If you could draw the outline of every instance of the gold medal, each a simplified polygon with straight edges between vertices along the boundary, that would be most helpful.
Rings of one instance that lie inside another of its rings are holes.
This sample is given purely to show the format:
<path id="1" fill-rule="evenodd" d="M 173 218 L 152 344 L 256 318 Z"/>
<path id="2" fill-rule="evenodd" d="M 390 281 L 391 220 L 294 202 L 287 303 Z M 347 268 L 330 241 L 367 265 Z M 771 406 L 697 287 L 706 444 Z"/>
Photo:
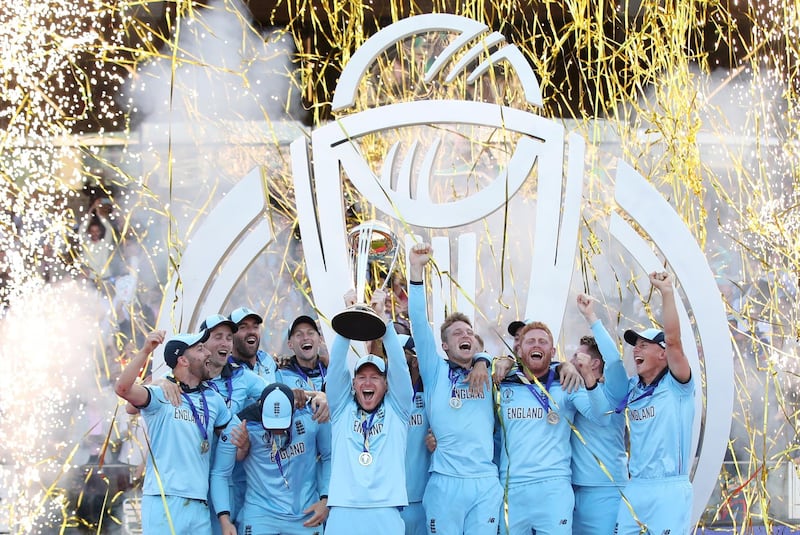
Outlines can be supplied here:
<path id="1" fill-rule="evenodd" d="M 364 466 L 368 466 L 373 463 L 373 458 L 371 454 L 368 452 L 362 452 L 359 456 L 358 460 L 360 465 Z"/>
<path id="2" fill-rule="evenodd" d="M 550 411 L 547 415 L 547 422 L 552 425 L 555 425 L 559 423 L 560 419 L 558 413 L 554 411 Z"/>
<path id="3" fill-rule="evenodd" d="M 458 409 L 462 407 L 462 402 L 460 398 L 455 397 L 451 397 L 449 401 L 449 403 L 450 407 L 454 409 Z"/>
<path id="4" fill-rule="evenodd" d="M 209 450 L 210 448 L 209 441 L 204 439 L 201 443 L 200 446 L 200 450 L 201 454 L 206 454 Z"/>

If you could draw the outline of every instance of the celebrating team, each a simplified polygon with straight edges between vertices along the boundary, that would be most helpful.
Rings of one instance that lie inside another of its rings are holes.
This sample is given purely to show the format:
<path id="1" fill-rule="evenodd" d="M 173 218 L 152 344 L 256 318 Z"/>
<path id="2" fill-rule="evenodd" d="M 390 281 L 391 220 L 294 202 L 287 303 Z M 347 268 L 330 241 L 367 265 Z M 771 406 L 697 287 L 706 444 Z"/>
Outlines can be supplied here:
<path id="1" fill-rule="evenodd" d="M 175 335 L 165 344 L 164 359 L 173 372 L 165 381 L 145 386 L 136 381 L 151 352 L 165 340 L 164 332 L 154 332 L 118 379 L 116 393 L 141 410 L 149 431 L 150 451 L 142 501 L 143 533 L 352 534 L 588 534 L 689 533 L 692 496 L 689 478 L 695 382 L 682 343 L 671 275 L 651 272 L 649 281 L 662 297 L 662 329 L 627 330 L 623 339 L 632 346 L 636 375 L 628 379 L 616 344 L 596 315 L 591 297 L 579 295 L 577 305 L 594 335 L 583 337 L 569 363 L 555 363 L 556 348 L 548 325 L 537 321 L 513 323 L 508 330 L 515 337 L 514 356 L 493 359 L 482 351 L 467 315 L 454 313 L 441 324 L 441 347 L 447 359 L 440 358 L 427 313 L 424 274 L 433 250 L 424 242 L 410 248 L 408 305 L 413 337 L 397 333 L 390 320 L 381 344 L 369 344 L 350 371 L 347 354 L 362 347 L 339 335 L 333 340 L 328 367 L 319 357 L 322 340 L 316 321 L 306 315 L 295 319 L 288 332 L 288 344 L 295 356 L 280 365 L 259 349 L 261 316 L 245 308 L 206 318 L 200 333 Z M 374 291 L 371 305 L 383 316 L 384 292 Z M 582 385 L 575 389 L 566 379 L 578 372 Z M 347 304 L 356 301 L 351 291 L 344 297 Z"/>

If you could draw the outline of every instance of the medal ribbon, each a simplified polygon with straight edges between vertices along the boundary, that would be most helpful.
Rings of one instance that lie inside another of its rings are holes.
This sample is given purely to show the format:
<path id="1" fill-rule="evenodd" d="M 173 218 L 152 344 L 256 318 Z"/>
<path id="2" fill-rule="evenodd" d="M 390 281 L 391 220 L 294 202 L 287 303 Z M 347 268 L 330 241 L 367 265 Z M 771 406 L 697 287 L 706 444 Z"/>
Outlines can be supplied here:
<path id="1" fill-rule="evenodd" d="M 458 381 L 463 379 L 462 368 L 450 368 L 448 374 L 450 380 L 451 394 L 451 398 L 456 398 L 456 391 L 455 386 L 458 382 Z"/>
<path id="2" fill-rule="evenodd" d="M 182 397 L 186 400 L 194 417 L 195 423 L 199 430 L 204 441 L 208 441 L 208 432 L 206 428 L 209 418 L 209 411 L 206 398 L 203 390 L 200 390 L 201 400 L 202 398 L 203 418 L 202 423 L 201 423 L 198 411 L 188 394 L 184 392 L 181 393 Z"/>
<path id="3" fill-rule="evenodd" d="M 416 394 L 422 390 L 422 382 L 420 378 L 418 381 L 412 384 L 413 393 L 412 395 L 412 399 L 416 399 Z"/>
<path id="4" fill-rule="evenodd" d="M 555 374 L 554 370 L 550 369 L 548 375 L 544 388 L 545 390 L 545 394 L 540 393 L 536 386 L 530 383 L 530 381 L 519 371 L 515 372 L 522 382 L 534 396 L 547 414 L 550 412 L 549 405 L 549 398 L 546 392 L 548 392 L 554 380 Z"/>
<path id="5" fill-rule="evenodd" d="M 309 385 L 312 390 L 316 391 L 316 388 L 313 382 L 298 363 L 295 362 L 293 365 L 293 369 L 296 373 L 302 377 L 305 382 Z M 318 361 L 317 368 L 324 384 L 325 375 L 322 367 L 321 362 Z"/>
<path id="6" fill-rule="evenodd" d="M 226 388 L 227 392 L 227 396 L 225 398 L 226 404 L 230 409 L 233 390 L 232 381 L 232 374 L 225 379 Z M 212 381 L 208 381 L 208 384 L 217 392 L 221 394 L 218 386 Z"/>
<path id="7" fill-rule="evenodd" d="M 655 383 L 654 383 L 647 386 L 644 390 L 642 394 L 636 397 L 632 400 L 630 400 L 631 395 L 638 387 L 638 385 L 631 389 L 621 401 L 619 405 L 613 411 L 618 414 L 624 411 L 627 407 L 627 406 L 640 400 L 653 395 L 656 385 Z"/>
<path id="8" fill-rule="evenodd" d="M 369 418 L 367 419 L 365 411 L 361 410 L 361 426 L 362 434 L 364 439 L 362 453 L 369 453 L 369 434 L 373 426 L 373 420 L 378 410 L 377 408 L 376 410 L 369 414 Z"/>
<path id="9" fill-rule="evenodd" d="M 291 441 L 291 435 L 290 430 L 286 430 L 286 444 L 282 447 L 278 448 L 276 437 L 272 435 L 272 433 L 268 431 L 265 435 L 265 440 L 268 435 L 271 442 L 271 453 L 274 458 L 280 474 L 286 487 L 289 488 L 289 483 L 284 471 L 281 458 L 281 453 L 286 450 Z"/>

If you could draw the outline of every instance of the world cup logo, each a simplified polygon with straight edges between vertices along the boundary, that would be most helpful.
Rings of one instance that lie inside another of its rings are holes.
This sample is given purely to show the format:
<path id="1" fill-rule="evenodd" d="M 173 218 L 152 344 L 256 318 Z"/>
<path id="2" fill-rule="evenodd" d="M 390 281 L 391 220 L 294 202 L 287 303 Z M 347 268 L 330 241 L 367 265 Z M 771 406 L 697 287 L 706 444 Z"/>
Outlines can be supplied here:
<path id="1" fill-rule="evenodd" d="M 450 307 L 485 321 L 506 311 L 493 306 L 511 296 L 522 303 L 518 316 L 547 322 L 556 337 L 560 334 L 571 289 L 583 210 L 586 141 L 579 135 L 566 132 L 564 125 L 523 109 L 479 99 L 414 99 L 374 106 L 349 113 L 365 85 L 362 80 L 381 56 L 411 36 L 446 35 L 445 44 L 430 61 L 421 66 L 423 79 L 477 83 L 499 65 L 518 83 L 528 107 L 542 106 L 537 77 L 520 51 L 482 23 L 456 15 L 436 14 L 406 18 L 379 31 L 356 51 L 341 74 L 332 104 L 340 117 L 292 143 L 291 154 L 297 211 L 307 271 L 316 309 L 329 320 L 342 310 L 343 285 L 354 277 L 342 180 L 349 180 L 364 205 L 370 206 L 406 249 L 418 235 L 433 242 L 439 274 L 433 281 L 432 318 L 437 325 Z M 682 340 L 696 377 L 703 377 L 704 394 L 696 398 L 693 520 L 697 520 L 714 488 L 728 440 L 733 394 L 731 346 L 725 312 L 712 272 L 698 244 L 673 208 L 631 165 L 618 163 L 613 175 L 613 206 L 605 215 L 609 238 L 641 273 L 662 270 L 666 260 L 678 283 Z M 274 238 L 264 220 L 263 185 L 256 173 L 245 178 L 212 213 L 184 253 L 181 268 L 181 293 L 166 296 L 161 316 L 165 328 L 174 309 L 190 327 L 225 303 L 234 279 Z M 457 168 L 455 157 L 459 150 L 464 164 L 473 169 L 480 157 L 485 164 L 479 178 L 442 183 L 442 176 Z M 497 225 L 502 243 L 484 241 L 481 225 Z M 501 247 L 510 252 L 499 261 L 484 257 L 482 251 Z M 329 321 L 322 322 L 326 337 L 333 336 Z M 366 140 L 378 137 L 385 142 L 367 147 Z M 472 130 L 469 136 L 460 135 L 464 128 Z M 503 281 L 492 287 L 484 281 Z M 417 135 L 420 128 L 432 135 Z M 396 132 L 414 133 L 404 138 Z"/>
<path id="2" fill-rule="evenodd" d="M 425 81 L 443 76 L 446 82 L 470 70 L 466 83 L 474 82 L 491 68 L 501 63 L 517 77 L 529 105 L 542 105 L 538 79 L 519 50 L 481 23 L 455 15 L 433 14 L 404 19 L 378 32 L 358 49 L 342 72 L 333 101 L 333 109 L 342 113 L 336 121 L 316 129 L 309 139 L 299 139 L 291 145 L 296 201 L 310 281 L 316 305 L 329 318 L 341 309 L 341 296 L 329 290 L 349 278 L 342 182 L 347 178 L 361 197 L 382 214 L 398 235 L 407 235 L 406 248 L 417 234 L 430 234 L 440 272 L 448 274 L 434 281 L 432 317 L 439 324 L 456 291 L 456 309 L 473 316 L 483 288 L 476 288 L 476 264 L 480 263 L 475 234 L 468 226 L 505 210 L 507 217 L 517 216 L 508 208 L 524 189 L 535 194 L 519 225 L 534 228 L 524 250 L 529 254 L 524 317 L 538 319 L 550 325 L 556 337 L 561 330 L 573 275 L 582 206 L 585 142 L 579 135 L 565 133 L 563 125 L 527 111 L 494 103 L 465 100 L 417 100 L 387 104 L 344 115 L 355 102 L 364 76 L 385 52 L 411 36 L 447 31 L 451 39 L 424 71 Z M 701 376 L 697 338 L 702 345 L 730 354 L 730 344 L 724 308 L 712 274 L 698 245 L 673 209 L 634 168 L 620 162 L 615 175 L 616 210 L 610 215 L 609 232 L 645 272 L 663 268 L 663 261 L 652 251 L 655 243 L 669 263 L 685 294 L 679 305 L 684 341 L 696 376 Z M 391 140 L 391 132 L 431 124 L 445 134 L 453 125 L 488 128 L 493 136 L 506 138 L 507 158 L 490 180 L 466 194 L 435 197 L 435 163 L 447 150 L 442 138 Z M 694 519 L 698 519 L 714 487 L 728 437 L 733 392 L 731 358 L 716 358 L 705 362 L 706 396 L 698 396 L 694 435 L 698 458 L 693 476 L 695 495 Z M 386 150 L 376 165 L 369 164 L 363 139 L 387 134 Z M 710 405 L 721 418 L 704 419 Z"/>

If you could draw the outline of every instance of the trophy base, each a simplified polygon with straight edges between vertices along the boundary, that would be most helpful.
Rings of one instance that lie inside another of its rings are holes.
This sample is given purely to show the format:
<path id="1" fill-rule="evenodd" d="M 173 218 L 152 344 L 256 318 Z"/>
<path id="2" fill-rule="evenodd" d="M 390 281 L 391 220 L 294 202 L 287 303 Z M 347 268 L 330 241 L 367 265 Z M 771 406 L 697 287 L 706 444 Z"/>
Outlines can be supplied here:
<path id="1" fill-rule="evenodd" d="M 386 333 L 386 326 L 385 321 L 368 306 L 361 304 L 356 304 L 337 314 L 332 318 L 331 323 L 333 330 L 342 336 L 351 340 L 364 341 L 368 341 L 381 338 Z"/>

